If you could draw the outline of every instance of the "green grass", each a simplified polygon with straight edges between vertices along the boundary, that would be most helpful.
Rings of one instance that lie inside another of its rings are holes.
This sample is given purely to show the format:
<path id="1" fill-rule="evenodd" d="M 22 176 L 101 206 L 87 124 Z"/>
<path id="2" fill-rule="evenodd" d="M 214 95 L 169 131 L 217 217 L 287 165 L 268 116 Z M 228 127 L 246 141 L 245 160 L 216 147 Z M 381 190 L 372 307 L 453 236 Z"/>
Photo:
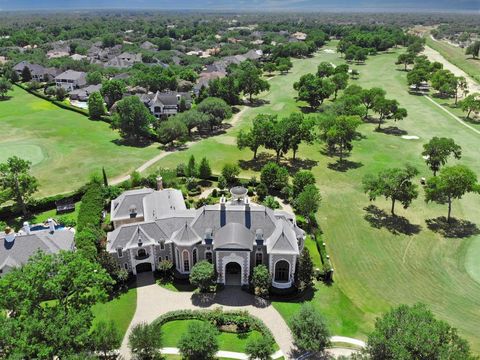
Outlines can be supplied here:
<path id="1" fill-rule="evenodd" d="M 220 350 L 225 351 L 239 352 L 244 353 L 246 344 L 249 339 L 257 339 L 261 337 L 261 333 L 255 330 L 253 330 L 245 334 L 239 334 L 223 332 L 219 332 L 217 336 Z M 176 320 L 168 322 L 162 326 L 161 330 L 162 332 L 162 347 L 178 347 L 179 338 L 187 331 L 189 324 L 201 322 L 201 320 Z M 277 345 L 275 352 L 278 348 L 278 347 Z"/>
<path id="2" fill-rule="evenodd" d="M 465 49 L 451 45 L 444 41 L 434 41 L 428 36 L 426 39 L 426 44 L 430 47 L 437 51 L 446 59 L 450 62 L 458 67 L 477 81 L 480 81 L 480 59 L 474 59 L 469 55 L 465 55 Z"/>
<path id="3" fill-rule="evenodd" d="M 127 292 L 122 294 L 110 301 L 103 303 L 96 304 L 92 309 L 93 313 L 95 317 L 94 322 L 94 327 L 96 322 L 103 321 L 113 321 L 120 333 L 122 338 L 125 334 L 136 310 L 136 288 L 130 288 Z"/>
<path id="4" fill-rule="evenodd" d="M 308 236 L 307 237 L 305 241 L 305 247 L 308 249 L 314 265 L 317 269 L 318 268 L 322 269 L 322 264 L 320 254 L 319 254 L 315 240 L 312 237 Z"/>
<path id="5" fill-rule="evenodd" d="M 32 172 L 39 180 L 39 188 L 38 197 L 70 191 L 76 189 L 87 181 L 91 173 L 95 171 L 100 172 L 103 165 L 109 177 L 122 175 L 130 172 L 147 160 L 158 154 L 160 150 L 156 144 L 145 148 L 127 146 L 117 143 L 120 138 L 117 132 L 110 129 L 109 125 L 103 122 L 90 120 L 86 117 L 77 113 L 59 108 L 47 101 L 34 96 L 15 86 L 9 94 L 11 99 L 4 101 L 0 101 L 0 132 L 2 136 L 0 143 L 0 162 L 4 162 L 9 156 L 16 155 L 33 162 Z"/>
<path id="6" fill-rule="evenodd" d="M 438 317 L 458 328 L 461 335 L 467 338 L 476 352 L 480 352 L 480 339 L 477 334 L 480 321 L 480 290 L 478 262 L 472 254 L 480 253 L 480 237 L 448 238 L 429 229 L 426 220 L 446 215 L 447 207 L 434 204 L 425 204 L 422 189 L 418 198 L 407 211 L 398 207 L 397 212 L 419 231 L 410 235 L 393 233 L 385 228 L 374 228 L 365 218 L 365 208 L 370 204 L 362 189 L 361 180 L 366 175 L 388 167 L 401 166 L 407 162 L 417 167 L 421 176 L 432 176 L 421 157 L 422 145 L 434 136 L 451 136 L 463 149 L 462 163 L 469 166 L 479 175 L 478 146 L 480 136 L 460 124 L 424 97 L 407 93 L 406 73 L 394 64 L 400 50 L 368 58 L 365 65 L 353 65 L 360 71 L 360 80 L 355 82 L 364 87 L 380 86 L 386 90 L 389 98 L 397 99 L 410 115 L 406 119 L 396 124 L 391 121 L 382 127 L 395 126 L 421 139 L 411 140 L 374 131 L 376 124 L 364 124 L 359 129 L 364 138 L 354 143 L 354 149 L 349 161 L 356 166 L 345 172 L 332 170 L 327 166 L 337 160 L 321 154 L 322 144 L 302 145 L 299 151 L 300 162 L 291 164 L 289 153 L 282 162 L 288 166 L 310 165 L 314 173 L 323 198 L 317 217 L 324 233 L 322 239 L 326 243 L 335 271 L 334 275 L 335 283 L 329 287 L 319 285 L 316 292 L 308 298 L 327 320 L 333 334 L 364 338 L 372 330 L 375 318 L 393 306 L 404 303 L 411 304 L 418 302 L 425 302 Z M 338 55 L 320 52 L 312 58 L 294 61 L 292 72 L 284 76 L 278 76 L 271 80 L 272 89 L 260 97 L 269 103 L 263 106 L 248 109 L 238 127 L 224 134 L 194 145 L 188 150 L 164 158 L 156 165 L 173 167 L 193 154 L 208 157 L 216 173 L 225 163 L 239 161 L 243 167 L 242 176 L 258 175 L 255 170 L 272 157 L 261 148 L 259 160 L 254 164 L 250 161 L 253 155 L 249 150 L 237 151 L 233 138 L 239 129 L 250 126 L 252 118 L 259 113 L 273 113 L 282 116 L 298 110 L 292 85 L 302 74 L 314 71 L 321 60 L 338 64 L 344 62 Z M 453 204 L 453 216 L 476 223 L 480 217 L 479 197 L 475 195 L 468 195 Z M 301 305 L 297 302 L 276 302 L 275 306 L 287 320 Z M 373 204 L 388 212 L 389 204 L 381 198 Z"/>

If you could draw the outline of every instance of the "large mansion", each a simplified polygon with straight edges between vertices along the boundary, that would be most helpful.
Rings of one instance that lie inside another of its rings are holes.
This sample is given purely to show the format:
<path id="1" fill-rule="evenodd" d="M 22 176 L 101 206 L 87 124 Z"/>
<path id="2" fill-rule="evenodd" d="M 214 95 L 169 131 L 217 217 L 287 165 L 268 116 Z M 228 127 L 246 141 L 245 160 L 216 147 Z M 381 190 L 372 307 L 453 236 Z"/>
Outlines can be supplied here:
<path id="1" fill-rule="evenodd" d="M 141 272 L 154 270 L 162 260 L 171 260 L 179 274 L 188 274 L 195 263 L 202 260 L 206 260 L 214 264 L 218 275 L 218 283 L 230 285 L 247 285 L 254 266 L 264 263 L 272 274 L 272 286 L 278 288 L 289 288 L 293 283 L 297 258 L 304 245 L 305 232 L 296 225 L 293 214 L 275 210 L 250 202 L 246 189 L 239 187 L 232 188 L 230 200 L 222 196 L 219 203 L 214 205 L 206 205 L 198 209 L 187 209 L 181 191 L 172 189 L 163 189 L 160 178 L 157 191 L 145 188 L 125 192 L 111 203 L 111 219 L 115 229 L 108 234 L 107 251 L 113 255 L 122 267 L 134 274 Z"/>

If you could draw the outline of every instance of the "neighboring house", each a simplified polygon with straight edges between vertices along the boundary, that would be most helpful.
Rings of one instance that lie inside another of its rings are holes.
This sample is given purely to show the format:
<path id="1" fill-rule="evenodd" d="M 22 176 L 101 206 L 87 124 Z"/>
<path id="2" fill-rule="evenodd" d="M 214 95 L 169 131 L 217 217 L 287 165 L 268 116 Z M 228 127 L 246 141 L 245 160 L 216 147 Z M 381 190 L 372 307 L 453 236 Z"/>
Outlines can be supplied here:
<path id="1" fill-rule="evenodd" d="M 44 82 L 42 81 L 48 80 L 48 73 L 46 68 L 40 65 L 36 64 L 32 64 L 26 61 L 22 61 L 13 67 L 13 69 L 21 78 L 24 68 L 28 68 L 30 71 L 32 78 L 32 80 L 39 82 Z"/>
<path id="2" fill-rule="evenodd" d="M 187 209 L 181 191 L 172 189 L 162 189 L 162 182 L 160 177 L 157 181 L 159 190 L 143 189 L 125 192 L 111 203 L 111 217 L 115 230 L 107 234 L 107 251 L 115 257 L 121 267 L 134 274 L 145 271 L 154 271 L 162 260 L 171 260 L 178 273 L 188 275 L 197 261 L 206 260 L 214 264 L 218 275 L 217 282 L 228 285 L 247 285 L 255 266 L 262 264 L 266 265 L 272 276 L 272 286 L 278 288 L 288 288 L 293 285 L 297 259 L 304 245 L 305 232 L 296 225 L 294 215 L 283 211 L 278 211 L 250 202 L 245 188 L 239 187 L 231 189 L 231 199 L 221 198 L 220 203 L 213 205 L 206 205 L 198 209 Z"/>
<path id="3" fill-rule="evenodd" d="M 197 97 L 202 87 L 208 88 L 209 84 L 210 81 L 218 78 L 222 78 L 226 76 L 226 72 L 220 71 L 216 71 L 208 72 L 206 71 L 199 74 L 199 79 L 198 77 L 197 82 L 193 87 L 193 92 Z"/>
<path id="4" fill-rule="evenodd" d="M 145 105 L 147 106 L 152 114 L 157 117 L 164 117 L 174 115 L 178 113 L 182 99 L 185 101 L 185 105 L 186 109 L 190 109 L 192 102 L 191 95 L 186 92 L 161 92 L 157 91 L 156 93 L 142 94 L 137 94 Z"/>
<path id="5" fill-rule="evenodd" d="M 86 73 L 72 70 L 68 70 L 60 74 L 55 77 L 55 82 L 57 87 L 61 87 L 69 92 L 82 87 L 86 85 Z"/>
<path id="6" fill-rule="evenodd" d="M 42 251 L 49 254 L 57 253 L 62 250 L 66 250 L 70 251 L 74 250 L 74 232 L 66 229 L 56 229 L 53 221 L 49 218 L 49 227 L 39 229 L 35 229 L 37 226 L 30 228 L 29 224 L 25 223 L 21 231 L 17 233 L 10 229 L 6 229 L 6 232 L 0 233 L 0 240 L 2 244 L 0 247 L 0 277 L 9 272 L 12 268 L 19 267 L 27 262 L 29 258 L 38 251 Z"/>
<path id="7" fill-rule="evenodd" d="M 70 58 L 76 61 L 80 61 L 87 58 L 87 56 L 86 55 L 74 54 L 70 56 Z"/>
<path id="8" fill-rule="evenodd" d="M 299 41 L 305 41 L 307 37 L 307 34 L 302 32 L 296 32 L 292 34 L 291 33 L 291 38 L 295 39 Z"/>
<path id="9" fill-rule="evenodd" d="M 140 46 L 141 49 L 148 50 L 156 50 L 157 46 L 154 44 L 148 41 L 144 41 L 146 42 L 143 42 Z"/>
<path id="10" fill-rule="evenodd" d="M 119 74 L 118 74 L 112 77 L 111 79 L 118 80 L 128 80 L 130 77 L 131 76 L 127 73 L 121 73 Z"/>
<path id="11" fill-rule="evenodd" d="M 70 55 L 68 51 L 66 50 L 51 50 L 46 53 L 46 57 L 49 59 L 57 58 L 66 57 Z"/>
<path id="12" fill-rule="evenodd" d="M 71 100 L 87 101 L 90 95 L 95 92 L 99 92 L 100 91 L 102 86 L 101 84 L 96 84 L 98 85 L 90 85 L 79 89 L 75 89 L 75 90 L 69 92 L 69 96 Z"/>
<path id="13" fill-rule="evenodd" d="M 111 59 L 107 62 L 106 62 L 104 66 L 107 67 L 111 67 L 119 69 L 126 68 L 133 66 L 135 63 L 139 63 L 142 62 L 142 56 L 139 52 L 139 54 L 133 54 L 125 52 Z"/>

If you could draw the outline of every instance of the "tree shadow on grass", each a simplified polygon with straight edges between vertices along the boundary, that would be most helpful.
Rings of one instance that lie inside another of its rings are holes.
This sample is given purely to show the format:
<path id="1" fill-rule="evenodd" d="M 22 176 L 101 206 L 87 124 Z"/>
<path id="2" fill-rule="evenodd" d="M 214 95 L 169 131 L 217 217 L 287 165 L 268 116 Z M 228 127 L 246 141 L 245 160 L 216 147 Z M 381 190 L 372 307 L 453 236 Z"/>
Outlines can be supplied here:
<path id="1" fill-rule="evenodd" d="M 393 234 L 396 235 L 402 234 L 411 236 L 419 233 L 421 229 L 420 225 L 410 223 L 408 219 L 404 217 L 400 216 L 392 215 L 388 214 L 383 210 L 374 205 L 370 205 L 364 208 L 366 212 L 364 218 L 369 222 L 371 226 L 378 229 L 385 228 Z"/>
<path id="2" fill-rule="evenodd" d="M 5 97 L 0 97 L 0 102 L 5 101 L 7 101 L 11 99 L 13 97 L 11 96 L 3 96 Z"/>
<path id="3" fill-rule="evenodd" d="M 362 167 L 364 163 L 358 162 L 342 159 L 344 160 L 341 160 L 340 159 L 333 163 L 329 163 L 327 166 L 329 169 L 340 172 L 345 172 L 352 169 L 356 169 Z"/>
<path id="4" fill-rule="evenodd" d="M 115 145 L 122 146 L 135 147 L 140 148 L 144 148 L 149 146 L 153 143 L 152 141 L 147 139 L 141 140 L 136 140 L 120 138 L 121 139 L 115 139 L 110 142 L 114 143 Z"/>
<path id="5" fill-rule="evenodd" d="M 269 100 L 261 99 L 252 99 L 252 103 L 248 100 L 244 101 L 244 105 L 246 106 L 255 108 L 256 107 L 260 107 L 270 103 L 270 101 Z"/>
<path id="6" fill-rule="evenodd" d="M 377 129 L 374 131 L 381 133 L 389 135 L 400 136 L 407 135 L 408 133 L 407 131 L 399 128 L 395 126 L 389 126 L 389 127 Z"/>
<path id="7" fill-rule="evenodd" d="M 480 230 L 477 225 L 467 220 L 451 218 L 449 223 L 446 217 L 442 216 L 437 218 L 431 219 L 426 219 L 427 227 L 432 231 L 440 234 L 448 238 L 460 238 L 471 237 L 469 236 L 480 234 Z"/>
<path id="8" fill-rule="evenodd" d="M 276 158 L 274 154 L 273 154 L 263 152 L 258 154 L 256 159 L 246 160 L 239 160 L 239 164 L 240 168 L 244 170 L 248 170 L 261 171 L 262 167 L 266 164 L 270 162 L 276 162 Z M 298 158 L 294 159 L 290 158 L 280 158 L 280 165 L 286 167 L 291 175 L 300 170 L 307 169 L 309 170 L 318 164 L 318 161 L 307 159 Z"/>

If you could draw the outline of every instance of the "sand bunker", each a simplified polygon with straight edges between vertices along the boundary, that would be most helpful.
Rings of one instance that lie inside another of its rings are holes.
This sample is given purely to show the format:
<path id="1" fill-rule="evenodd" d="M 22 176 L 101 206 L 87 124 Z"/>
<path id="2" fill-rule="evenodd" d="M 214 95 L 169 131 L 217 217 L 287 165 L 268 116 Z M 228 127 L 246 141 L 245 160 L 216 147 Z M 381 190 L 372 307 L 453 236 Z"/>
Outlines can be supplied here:
<path id="1" fill-rule="evenodd" d="M 420 138 L 418 136 L 408 135 L 402 135 L 401 138 L 408 140 L 416 140 Z"/>
<path id="2" fill-rule="evenodd" d="M 324 49 L 323 52 L 332 54 L 337 52 L 333 49 Z"/>

